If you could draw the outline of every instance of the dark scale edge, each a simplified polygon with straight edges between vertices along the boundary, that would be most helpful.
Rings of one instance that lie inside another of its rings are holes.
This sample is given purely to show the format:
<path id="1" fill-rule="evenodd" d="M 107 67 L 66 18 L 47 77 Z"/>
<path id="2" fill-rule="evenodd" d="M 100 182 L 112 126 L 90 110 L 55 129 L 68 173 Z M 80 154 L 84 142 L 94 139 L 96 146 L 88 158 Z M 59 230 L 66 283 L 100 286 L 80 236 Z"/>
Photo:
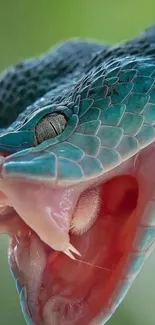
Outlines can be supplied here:
<path id="1" fill-rule="evenodd" d="M 81 74 L 83 63 L 85 63 L 91 58 L 92 54 L 99 49 L 104 48 L 104 46 L 100 44 L 96 44 L 92 42 L 86 42 L 78 40 L 72 40 L 58 46 L 54 49 L 43 55 L 37 58 L 26 60 L 10 68 L 1 75 L 0 80 L 0 128 L 8 127 L 18 116 L 23 111 L 37 100 L 50 91 L 54 90 L 52 97 L 57 96 L 55 89 L 61 85 L 59 92 L 65 83 L 66 76 L 70 74 L 72 79 L 74 79 L 74 74 Z"/>

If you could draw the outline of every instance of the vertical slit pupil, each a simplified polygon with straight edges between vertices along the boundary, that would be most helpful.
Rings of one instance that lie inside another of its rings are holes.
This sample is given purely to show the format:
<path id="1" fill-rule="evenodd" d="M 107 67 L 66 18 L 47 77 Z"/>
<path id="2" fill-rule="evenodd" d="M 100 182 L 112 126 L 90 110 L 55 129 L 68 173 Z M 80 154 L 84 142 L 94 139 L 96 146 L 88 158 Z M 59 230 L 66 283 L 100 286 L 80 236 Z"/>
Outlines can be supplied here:
<path id="1" fill-rule="evenodd" d="M 35 129 L 36 145 L 40 144 L 44 141 L 48 140 L 57 136 L 63 132 L 66 127 L 67 123 L 67 118 L 61 113 L 51 113 L 53 114 L 48 114 L 41 118 L 39 122 L 36 125 Z"/>

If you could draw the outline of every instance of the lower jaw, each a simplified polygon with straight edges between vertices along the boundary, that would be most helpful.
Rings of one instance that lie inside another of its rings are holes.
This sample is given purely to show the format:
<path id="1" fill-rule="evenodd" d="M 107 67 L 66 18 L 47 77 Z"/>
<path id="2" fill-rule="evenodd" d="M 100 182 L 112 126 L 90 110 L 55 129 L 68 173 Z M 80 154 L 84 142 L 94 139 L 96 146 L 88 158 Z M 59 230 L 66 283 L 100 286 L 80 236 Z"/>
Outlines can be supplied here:
<path id="1" fill-rule="evenodd" d="M 96 221 L 90 229 L 81 235 L 70 234 L 71 244 L 76 247 L 82 256 L 74 261 L 70 259 L 62 253 L 54 251 L 47 245 L 42 242 L 35 232 L 24 223 L 12 209 L 12 218 L 7 219 L 9 232 L 12 236 L 9 252 L 9 259 L 12 270 L 22 287 L 26 288 L 26 295 L 24 304 L 27 304 L 30 315 L 36 325 L 86 325 L 95 320 L 103 313 L 102 319 L 111 313 L 111 310 L 115 308 L 115 297 L 121 286 L 125 285 L 124 270 L 124 265 L 127 265 L 129 255 L 136 232 L 138 224 L 140 223 L 140 216 L 136 216 L 135 212 L 137 208 L 138 192 L 138 184 L 136 178 L 127 175 L 123 175 L 114 178 L 100 186 L 101 200 L 102 201 Z"/>

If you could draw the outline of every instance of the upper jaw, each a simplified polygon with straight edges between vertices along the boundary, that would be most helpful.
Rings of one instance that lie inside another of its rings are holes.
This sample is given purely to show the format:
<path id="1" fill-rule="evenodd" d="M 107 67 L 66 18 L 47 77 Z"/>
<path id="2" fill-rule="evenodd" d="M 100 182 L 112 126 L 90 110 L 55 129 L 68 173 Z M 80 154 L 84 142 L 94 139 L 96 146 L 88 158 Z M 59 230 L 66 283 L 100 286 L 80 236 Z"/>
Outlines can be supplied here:
<path id="1" fill-rule="evenodd" d="M 63 252 L 71 258 L 75 259 L 73 254 L 80 255 L 76 248 L 71 245 L 69 234 L 73 214 L 79 198 L 84 189 L 85 184 L 82 186 L 58 187 L 44 181 L 39 181 L 29 180 L 25 178 L 7 177 L 7 174 L 6 177 L 2 177 L 0 181 L 0 198 L 1 212 L 5 211 L 8 206 L 12 208 L 19 217 L 23 220 L 25 224 L 33 230 L 45 244 L 49 245 L 54 250 Z M 1 213 L 0 222 L 2 219 L 2 215 Z M 2 231 L 6 230 L 6 228 Z"/>
<path id="2" fill-rule="evenodd" d="M 8 206 L 12 207 L 24 222 L 28 226 L 38 235 L 41 240 L 55 250 L 63 252 L 72 258 L 74 258 L 74 254 L 81 255 L 76 249 L 76 247 L 71 246 L 69 234 L 72 226 L 72 220 L 77 203 L 82 194 L 87 190 L 91 193 L 91 188 L 94 188 L 106 179 L 108 179 L 106 174 L 101 177 L 95 178 L 88 181 L 86 179 L 82 182 L 78 184 L 62 185 L 60 186 L 55 183 L 46 181 L 46 179 L 39 180 L 20 176 L 20 174 L 11 175 L 4 172 L 5 167 L 8 163 L 11 164 L 12 159 L 12 155 L 6 159 L 3 155 L 1 161 L 0 196 L 1 212 L 5 211 L 5 218 L 7 213 L 6 209 Z M 107 174 L 110 179 L 116 172 L 119 173 L 119 167 Z M 89 201 L 92 202 L 92 196 L 90 195 Z M 1 213 L 0 222 L 2 219 L 2 215 Z M 87 225 L 85 225 L 85 229 L 87 229 Z M 91 219 L 94 220 L 94 215 Z M 93 204 L 91 210 L 93 210 Z"/>

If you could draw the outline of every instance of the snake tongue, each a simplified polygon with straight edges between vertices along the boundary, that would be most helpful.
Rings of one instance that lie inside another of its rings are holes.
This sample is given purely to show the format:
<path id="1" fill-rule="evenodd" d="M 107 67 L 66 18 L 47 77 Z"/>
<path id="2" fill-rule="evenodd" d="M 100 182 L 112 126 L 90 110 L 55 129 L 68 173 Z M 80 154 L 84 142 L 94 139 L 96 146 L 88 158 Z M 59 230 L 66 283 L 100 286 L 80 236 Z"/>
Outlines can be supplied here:
<path id="1" fill-rule="evenodd" d="M 71 188 L 53 188 L 50 184 L 39 183 L 37 184 L 23 180 L 21 181 L 12 180 L 6 181 L 5 179 L 3 186 L 3 192 L 7 196 L 10 207 L 11 205 L 15 210 L 25 222 L 29 226 L 37 233 L 41 240 L 47 244 L 52 248 L 56 250 L 61 251 L 65 253 L 73 259 L 71 252 L 78 254 L 78 251 L 70 244 L 69 233 L 71 221 L 74 209 L 78 199 L 79 195 L 75 189 Z"/>

